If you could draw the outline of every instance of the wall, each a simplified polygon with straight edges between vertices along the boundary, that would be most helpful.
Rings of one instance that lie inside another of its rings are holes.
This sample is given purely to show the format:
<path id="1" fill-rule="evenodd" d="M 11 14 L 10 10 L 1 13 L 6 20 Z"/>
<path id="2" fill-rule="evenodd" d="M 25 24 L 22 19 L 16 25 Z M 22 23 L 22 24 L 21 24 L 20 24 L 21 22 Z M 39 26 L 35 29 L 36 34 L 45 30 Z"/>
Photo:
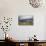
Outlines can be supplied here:
<path id="1" fill-rule="evenodd" d="M 45 31 L 45 27 L 44 29 L 45 25 L 45 21 L 43 20 L 45 20 L 45 16 L 43 15 L 46 15 L 46 8 L 42 7 L 38 8 L 34 8 L 29 5 L 29 1 L 27 0 L 0 0 L 0 16 L 3 17 L 4 16 L 9 17 L 13 17 L 13 20 L 12 25 L 10 31 L 7 32 L 11 34 L 9 35 L 11 35 L 18 40 L 26 40 L 30 38 L 28 37 L 32 37 L 35 33 L 36 34 L 38 39 L 40 40 L 44 40 L 45 38 L 45 33 L 44 35 Z M 21 15 L 25 15 L 23 16 L 28 15 L 30 15 L 28 16 L 33 15 L 34 19 L 34 25 L 32 26 L 19 26 L 18 23 L 18 16 Z M 0 38 L 1 39 L 2 39 L 2 35 Z"/>
<path id="2" fill-rule="evenodd" d="M 45 16 L 45 20 L 44 20 L 45 22 L 44 27 L 45 25 L 44 31 L 45 29 L 44 34 L 44 39 L 46 39 L 46 14 Z"/>

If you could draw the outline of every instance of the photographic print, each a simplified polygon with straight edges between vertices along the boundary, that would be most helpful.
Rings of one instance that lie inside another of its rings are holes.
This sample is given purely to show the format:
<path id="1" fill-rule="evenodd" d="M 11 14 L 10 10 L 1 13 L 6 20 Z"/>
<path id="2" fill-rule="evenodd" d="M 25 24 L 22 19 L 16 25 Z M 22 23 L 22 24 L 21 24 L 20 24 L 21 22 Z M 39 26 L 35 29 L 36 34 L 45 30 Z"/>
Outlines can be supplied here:
<path id="1" fill-rule="evenodd" d="M 33 25 L 33 16 L 18 16 L 18 25 Z"/>

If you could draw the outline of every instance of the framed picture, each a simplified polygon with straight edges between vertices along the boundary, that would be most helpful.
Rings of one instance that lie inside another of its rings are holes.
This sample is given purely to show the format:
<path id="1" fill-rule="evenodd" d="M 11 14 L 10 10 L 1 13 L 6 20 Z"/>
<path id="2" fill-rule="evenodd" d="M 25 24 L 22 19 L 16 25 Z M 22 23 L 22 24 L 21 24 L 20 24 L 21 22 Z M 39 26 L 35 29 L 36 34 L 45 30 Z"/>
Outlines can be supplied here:
<path id="1" fill-rule="evenodd" d="M 33 25 L 33 16 L 18 16 L 18 25 Z"/>

